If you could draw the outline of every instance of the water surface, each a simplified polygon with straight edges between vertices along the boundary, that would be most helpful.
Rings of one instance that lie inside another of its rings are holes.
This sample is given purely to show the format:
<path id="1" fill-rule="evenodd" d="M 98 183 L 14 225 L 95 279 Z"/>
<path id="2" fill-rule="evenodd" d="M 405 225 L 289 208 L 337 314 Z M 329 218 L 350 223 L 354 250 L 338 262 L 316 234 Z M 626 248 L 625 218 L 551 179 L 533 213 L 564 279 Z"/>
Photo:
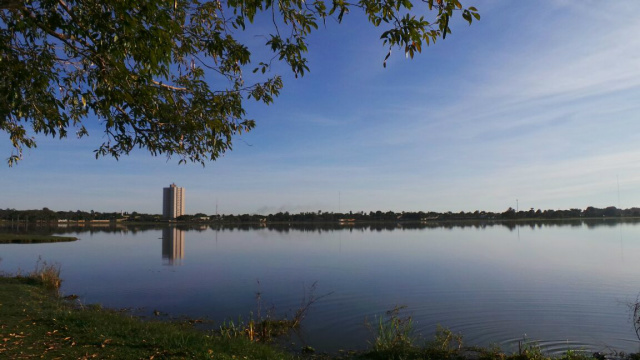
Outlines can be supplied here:
<path id="1" fill-rule="evenodd" d="M 439 324 L 463 334 L 467 345 L 500 345 L 506 350 L 515 351 L 520 339 L 535 340 L 548 352 L 561 352 L 568 348 L 595 351 L 619 350 L 636 353 L 640 348 L 632 326 L 628 304 L 636 300 L 640 287 L 640 223 L 569 223 L 456 226 L 400 228 L 393 225 L 326 228 L 247 228 L 243 229 L 113 228 L 85 230 L 72 229 L 57 231 L 79 237 L 74 243 L 0 245 L 0 271 L 32 270 L 38 258 L 62 264 L 63 293 L 80 295 L 81 301 L 117 308 L 131 308 L 145 315 L 157 310 L 172 316 L 204 317 L 217 322 L 259 311 L 255 293 L 261 293 L 261 313 L 270 309 L 280 315 L 292 315 L 315 282 L 314 296 L 330 294 L 314 304 L 305 320 L 300 336 L 292 339 L 298 345 L 306 344 L 323 351 L 366 348 L 373 335 L 366 325 L 397 305 L 406 305 L 406 314 L 412 315 L 417 332 L 429 338 Z"/>

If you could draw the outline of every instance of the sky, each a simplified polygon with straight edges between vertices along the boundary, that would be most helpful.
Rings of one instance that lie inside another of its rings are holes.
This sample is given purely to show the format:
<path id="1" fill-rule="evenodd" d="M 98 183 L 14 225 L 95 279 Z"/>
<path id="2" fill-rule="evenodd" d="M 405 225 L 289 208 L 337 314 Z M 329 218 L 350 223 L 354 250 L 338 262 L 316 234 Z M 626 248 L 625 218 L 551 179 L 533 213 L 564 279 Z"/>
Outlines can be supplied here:
<path id="1" fill-rule="evenodd" d="M 355 10 L 340 24 L 331 21 L 309 36 L 309 73 L 297 79 L 282 66 L 271 71 L 282 74 L 285 88 L 271 106 L 246 102 L 247 116 L 256 120 L 256 129 L 235 138 L 233 150 L 203 167 L 199 164 L 178 164 L 178 158 L 154 157 L 142 149 L 119 159 L 93 157 L 103 136 L 95 119 L 87 119 L 89 138 L 59 140 L 37 136 L 38 148 L 25 151 L 24 159 L 14 168 L 0 162 L 0 208 L 70 210 L 162 212 L 162 189 L 172 183 L 185 188 L 187 213 L 228 214 L 322 211 L 504 211 L 508 208 L 560 209 L 614 206 L 624 208 L 640 206 L 640 15 L 640 1 L 545 0 L 535 1 L 495 0 L 464 1 L 463 6 L 476 6 L 483 18 L 470 26 L 462 21 L 453 22 L 452 33 L 410 60 L 396 48 L 384 69 L 382 65 L 387 50 L 378 38 L 384 29 L 368 25 L 364 16 Z M 0 155 L 7 159 L 13 151 L 6 133 L 0 134 Z M 259 42 L 253 36 L 247 42 Z"/>

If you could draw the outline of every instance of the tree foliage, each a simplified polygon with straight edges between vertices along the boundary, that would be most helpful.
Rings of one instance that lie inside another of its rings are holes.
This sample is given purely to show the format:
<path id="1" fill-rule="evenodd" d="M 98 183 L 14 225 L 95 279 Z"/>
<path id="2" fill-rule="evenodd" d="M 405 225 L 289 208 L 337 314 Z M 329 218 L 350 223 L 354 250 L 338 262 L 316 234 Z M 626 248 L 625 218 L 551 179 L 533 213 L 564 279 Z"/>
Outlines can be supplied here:
<path id="1" fill-rule="evenodd" d="M 464 8 L 458 0 L 360 0 L 356 2 L 341 0 L 229 0 L 225 2 L 201 0 L 0 0 L 0 130 L 7 133 L 14 149 L 8 159 L 9 166 L 20 160 L 24 149 L 36 147 L 35 134 L 42 134 L 56 138 L 65 138 L 70 133 L 81 138 L 89 133 L 84 125 L 89 119 L 99 122 L 104 131 L 103 143 L 95 151 L 95 157 L 110 155 L 117 158 L 137 148 L 145 149 L 153 155 L 177 156 L 181 162 L 191 161 L 201 163 L 215 159 L 231 148 L 234 136 L 255 127 L 254 120 L 246 118 L 243 102 L 248 99 L 270 104 L 283 86 L 281 78 L 269 71 L 275 62 L 286 63 L 297 77 L 309 71 L 306 58 L 308 35 L 329 19 L 340 21 L 352 10 L 362 10 L 373 25 L 384 27 L 380 40 L 390 49 L 384 64 L 394 48 L 400 48 L 411 58 L 425 46 L 450 33 L 450 20 L 456 13 L 469 23 L 480 17 L 474 7 Z M 271 19 L 271 34 L 265 34 L 265 44 L 272 54 L 266 59 L 252 59 L 250 49 L 242 41 L 243 30 L 256 20 L 257 15 Z M 245 83 L 242 72 L 252 70 L 262 77 L 251 83 Z"/>

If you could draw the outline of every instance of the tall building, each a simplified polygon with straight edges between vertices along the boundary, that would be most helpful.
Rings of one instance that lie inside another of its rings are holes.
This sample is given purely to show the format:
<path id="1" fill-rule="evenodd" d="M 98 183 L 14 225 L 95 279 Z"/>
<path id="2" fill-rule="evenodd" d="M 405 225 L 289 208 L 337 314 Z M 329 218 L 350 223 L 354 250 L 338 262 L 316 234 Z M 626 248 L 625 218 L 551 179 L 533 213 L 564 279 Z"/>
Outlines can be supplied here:
<path id="1" fill-rule="evenodd" d="M 163 217 L 166 219 L 175 219 L 180 216 L 184 214 L 184 207 L 185 201 L 184 192 L 184 188 L 178 187 L 173 183 L 168 187 L 163 189 Z"/>

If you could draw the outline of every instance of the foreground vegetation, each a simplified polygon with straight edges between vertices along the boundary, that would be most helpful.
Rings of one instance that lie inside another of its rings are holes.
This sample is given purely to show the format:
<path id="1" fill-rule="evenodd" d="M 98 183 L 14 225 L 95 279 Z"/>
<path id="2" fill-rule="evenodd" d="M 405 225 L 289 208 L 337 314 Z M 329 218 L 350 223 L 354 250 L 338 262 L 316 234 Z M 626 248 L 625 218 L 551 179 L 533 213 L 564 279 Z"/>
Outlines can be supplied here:
<path id="1" fill-rule="evenodd" d="M 63 236 L 48 235 L 34 234 L 22 234 L 0 233 L 0 244 L 7 243 L 42 243 L 65 242 L 75 241 L 79 239 L 77 237 Z"/>
<path id="2" fill-rule="evenodd" d="M 593 353 L 585 351 L 567 350 L 562 356 L 550 356 L 544 353 L 537 343 L 523 338 L 519 343 L 517 353 L 506 353 L 496 346 L 486 348 L 480 347 L 464 347 L 462 335 L 455 333 L 448 329 L 438 326 L 434 337 L 430 340 L 424 340 L 414 334 L 411 316 L 402 316 L 403 307 L 396 307 L 381 317 L 373 324 L 368 324 L 374 331 L 376 335 L 375 340 L 372 344 L 372 350 L 362 355 L 367 359 L 395 359 L 464 360 L 578 360 L 596 359 L 640 360 L 640 354 L 613 353 L 609 354 Z"/>
<path id="3" fill-rule="evenodd" d="M 95 306 L 84 307 L 59 297 L 55 293 L 56 286 L 48 276 L 0 277 L 0 316 L 2 323 L 0 330 L 0 358 L 15 359 L 19 358 L 114 359 L 190 358 L 199 359 L 285 359 L 291 356 L 270 346 L 255 342 L 245 337 L 225 338 L 198 331 L 188 324 L 152 322 L 144 322 L 125 314 Z"/>
<path id="4" fill-rule="evenodd" d="M 414 335 L 411 318 L 401 316 L 402 307 L 395 308 L 369 325 L 375 335 L 370 350 L 359 352 L 344 352 L 336 355 L 316 354 L 312 348 L 306 347 L 295 353 L 287 352 L 272 344 L 273 337 L 280 335 L 297 326 L 308 308 L 318 297 L 309 296 L 305 308 L 291 320 L 276 320 L 268 316 L 253 318 L 246 322 L 228 323 L 213 331 L 206 332 L 194 329 L 193 322 L 170 322 L 146 321 L 130 316 L 126 312 L 104 309 L 99 306 L 85 306 L 68 297 L 64 299 L 57 294 L 61 283 L 58 267 L 39 261 L 34 272 L 12 276 L 0 276 L 0 358 L 127 359 L 182 358 L 193 359 L 298 359 L 302 358 L 325 359 L 439 359 L 466 360 L 470 359 L 537 360 L 551 359 L 534 344 L 523 341 L 517 353 L 507 354 L 496 348 L 471 348 L 463 346 L 462 336 L 440 327 L 431 341 L 425 341 Z M 574 360 L 599 358 L 603 359 L 605 355 L 568 351 L 563 355 L 554 359 Z M 639 360 L 638 356 L 617 354 L 616 359 Z"/>

